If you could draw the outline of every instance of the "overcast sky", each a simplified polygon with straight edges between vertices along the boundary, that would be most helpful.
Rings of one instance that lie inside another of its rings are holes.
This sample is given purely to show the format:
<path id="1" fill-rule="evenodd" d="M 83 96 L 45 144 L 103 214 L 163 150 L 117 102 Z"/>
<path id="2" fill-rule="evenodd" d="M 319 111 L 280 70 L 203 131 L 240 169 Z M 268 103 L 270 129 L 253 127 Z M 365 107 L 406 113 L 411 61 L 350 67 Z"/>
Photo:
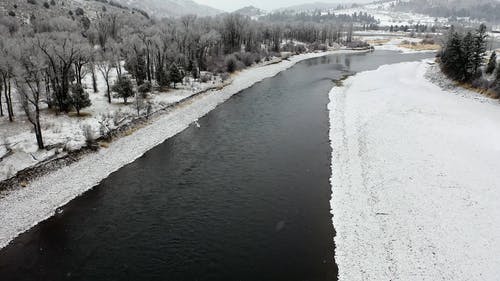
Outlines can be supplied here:
<path id="1" fill-rule="evenodd" d="M 229 11 L 233 11 L 243 7 L 251 5 L 262 9 L 269 10 L 273 10 L 273 9 L 291 6 L 299 4 L 319 2 L 332 3 L 338 3 L 355 2 L 360 3 L 365 2 L 369 2 L 369 0 L 330 0 L 315 1 L 307 0 L 193 0 L 196 2 L 202 4 L 208 5 L 222 10 Z"/>

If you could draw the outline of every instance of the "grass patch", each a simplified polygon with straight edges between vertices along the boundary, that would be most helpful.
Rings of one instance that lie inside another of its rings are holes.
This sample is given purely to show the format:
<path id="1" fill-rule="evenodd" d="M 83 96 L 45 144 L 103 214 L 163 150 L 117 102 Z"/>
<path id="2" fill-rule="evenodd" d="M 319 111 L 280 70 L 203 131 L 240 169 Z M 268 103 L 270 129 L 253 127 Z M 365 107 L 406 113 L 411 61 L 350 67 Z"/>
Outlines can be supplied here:
<path id="1" fill-rule="evenodd" d="M 441 47 L 440 45 L 436 44 L 400 44 L 399 47 L 400 47 L 417 51 L 436 51 L 440 49 Z"/>
<path id="2" fill-rule="evenodd" d="M 373 40 L 368 40 L 365 42 L 371 45 L 375 45 L 378 46 L 383 45 L 391 41 L 390 39 L 377 39 Z"/>

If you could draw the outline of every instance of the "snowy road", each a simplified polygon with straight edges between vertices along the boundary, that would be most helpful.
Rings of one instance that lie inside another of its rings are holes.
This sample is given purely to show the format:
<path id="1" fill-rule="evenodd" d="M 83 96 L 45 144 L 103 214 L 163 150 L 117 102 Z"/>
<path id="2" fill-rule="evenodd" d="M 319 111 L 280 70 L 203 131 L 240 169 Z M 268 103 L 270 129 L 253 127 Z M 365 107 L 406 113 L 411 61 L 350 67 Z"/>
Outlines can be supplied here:
<path id="1" fill-rule="evenodd" d="M 361 73 L 348 79 L 343 88 L 334 88 L 330 94 L 331 138 L 333 151 L 332 166 L 332 209 L 336 232 L 336 261 L 339 266 L 339 281 L 369 280 L 498 280 L 500 273 L 500 164 L 500 106 L 494 102 L 484 103 L 441 90 L 423 77 L 428 66 L 424 61 L 385 66 L 375 71 Z"/>

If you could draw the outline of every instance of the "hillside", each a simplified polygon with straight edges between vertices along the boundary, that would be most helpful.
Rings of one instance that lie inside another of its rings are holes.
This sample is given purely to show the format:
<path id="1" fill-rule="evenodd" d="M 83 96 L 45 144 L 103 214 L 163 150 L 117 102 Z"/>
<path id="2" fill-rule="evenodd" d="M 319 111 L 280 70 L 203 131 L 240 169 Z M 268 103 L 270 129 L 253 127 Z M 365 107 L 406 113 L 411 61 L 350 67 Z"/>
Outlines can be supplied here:
<path id="1" fill-rule="evenodd" d="M 137 14 L 142 17 L 142 15 L 136 10 L 110 2 L 109 4 L 106 0 L 93 1 L 85 0 L 25 0 L 21 1 L 13 0 L 2 0 L 0 3 L 0 16 L 5 16 L 16 19 L 23 23 L 29 23 L 33 20 L 38 18 L 45 17 L 50 18 L 64 16 L 82 20 L 86 18 L 91 20 L 96 17 L 98 13 L 107 12 L 111 12 Z"/>
<path id="2" fill-rule="evenodd" d="M 266 14 L 267 12 L 254 6 L 248 6 L 237 10 L 232 13 L 235 14 L 239 14 L 245 16 L 247 16 L 253 18 L 257 18 Z"/>
<path id="3" fill-rule="evenodd" d="M 337 3 L 313 2 L 315 3 L 309 3 L 297 5 L 281 8 L 276 10 L 276 12 L 289 11 L 293 11 L 298 13 L 303 12 L 308 12 L 316 10 L 328 10 L 337 8 L 340 5 Z"/>
<path id="4" fill-rule="evenodd" d="M 160 18 L 167 17 L 178 17 L 189 14 L 194 14 L 200 16 L 212 16 L 223 13 L 223 12 L 217 9 L 204 5 L 198 4 L 191 0 L 114 0 L 121 4 L 140 9 L 145 11 L 152 16 Z"/>
<path id="5" fill-rule="evenodd" d="M 500 19 L 500 2 L 495 0 L 412 0 L 408 1 L 395 1 L 392 7 L 397 11 L 409 12 L 425 14 L 433 17 L 458 18 L 469 18 L 473 20 L 485 21 L 492 23 L 498 23 Z"/>

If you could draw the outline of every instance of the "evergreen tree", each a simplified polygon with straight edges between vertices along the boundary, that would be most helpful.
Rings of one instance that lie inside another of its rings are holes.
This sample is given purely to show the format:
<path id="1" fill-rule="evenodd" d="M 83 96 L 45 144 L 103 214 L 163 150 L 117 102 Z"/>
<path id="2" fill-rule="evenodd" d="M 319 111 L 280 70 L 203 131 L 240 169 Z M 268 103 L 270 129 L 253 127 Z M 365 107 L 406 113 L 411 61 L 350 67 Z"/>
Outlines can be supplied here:
<path id="1" fill-rule="evenodd" d="M 463 81 L 470 81 L 473 77 L 475 73 L 475 66 L 474 62 L 475 52 L 475 47 L 474 43 L 475 39 L 471 32 L 467 32 L 463 39 L 462 44 L 463 61 L 462 65 L 457 65 L 462 67 L 462 78 L 458 78 Z"/>
<path id="2" fill-rule="evenodd" d="M 70 94 L 71 103 L 74 108 L 77 112 L 77 115 L 80 116 L 80 113 L 81 109 L 91 106 L 91 101 L 89 97 L 89 95 L 83 88 L 81 84 L 76 84 L 71 87 L 71 96 Z"/>
<path id="3" fill-rule="evenodd" d="M 181 72 L 175 63 L 173 63 L 170 68 L 169 75 L 170 81 L 174 84 L 174 88 L 176 88 L 176 84 L 182 82 L 183 77 Z"/>
<path id="4" fill-rule="evenodd" d="M 487 65 L 486 72 L 487 74 L 491 74 L 495 71 L 497 63 L 497 58 L 496 53 L 497 52 L 493 51 L 490 57 L 489 61 Z"/>
<path id="5" fill-rule="evenodd" d="M 479 73 L 479 69 L 483 64 L 483 58 L 487 48 L 486 47 L 486 38 L 487 40 L 486 26 L 482 23 L 479 28 L 477 30 L 474 36 L 473 41 L 473 51 L 471 64 L 472 68 L 472 75 L 476 77 Z"/>
<path id="6" fill-rule="evenodd" d="M 113 87 L 113 91 L 116 92 L 116 97 L 121 98 L 123 99 L 125 104 L 127 104 L 127 102 L 128 98 L 134 96 L 134 92 L 133 87 L 131 80 L 127 77 L 122 77 L 122 79 L 117 80 L 117 81 Z"/>
<path id="7" fill-rule="evenodd" d="M 458 80 L 462 80 L 464 75 L 463 71 L 465 62 L 462 47 L 462 39 L 459 33 L 453 31 L 450 35 L 448 42 L 443 53 L 442 59 L 442 63 L 443 71 L 449 76 L 453 79 Z"/>

